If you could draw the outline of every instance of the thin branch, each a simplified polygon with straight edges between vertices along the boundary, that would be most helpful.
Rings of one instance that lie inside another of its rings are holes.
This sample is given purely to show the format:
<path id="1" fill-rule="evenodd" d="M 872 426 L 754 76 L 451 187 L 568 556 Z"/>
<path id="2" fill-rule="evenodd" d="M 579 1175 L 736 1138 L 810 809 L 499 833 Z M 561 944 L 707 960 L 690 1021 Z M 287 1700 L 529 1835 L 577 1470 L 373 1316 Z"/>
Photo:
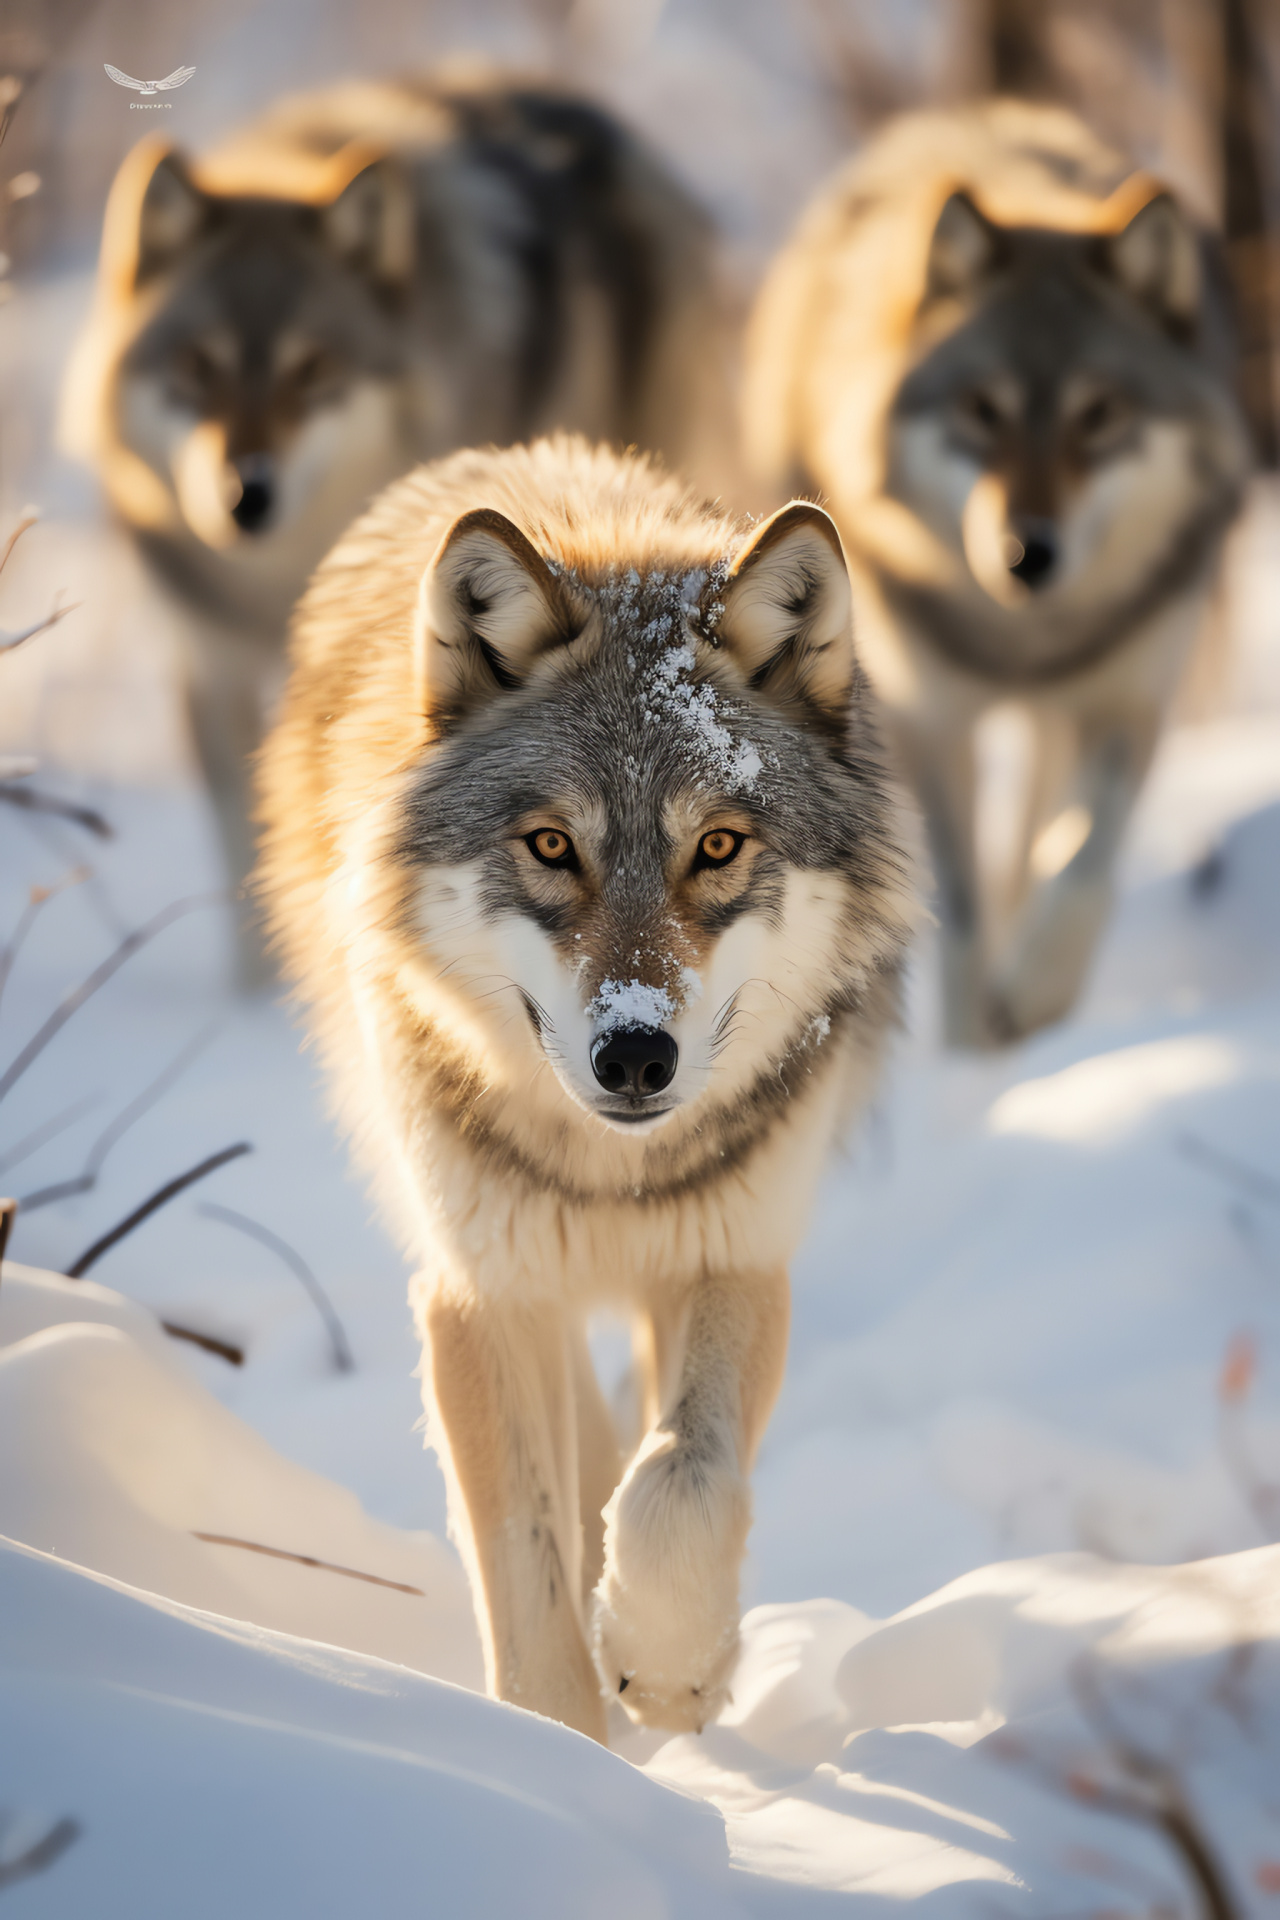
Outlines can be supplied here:
<path id="1" fill-rule="evenodd" d="M 96 1184 L 107 1156 L 125 1135 L 172 1087 L 217 1031 L 218 1022 L 212 1021 L 202 1028 L 148 1086 L 116 1116 L 90 1148 L 80 1175 L 36 1191 L 21 1199 L 23 1213 L 30 1213 L 56 1201 L 92 1190 Z"/>
<path id="2" fill-rule="evenodd" d="M 1177 1149 L 1183 1156 L 1199 1164 L 1253 1198 L 1280 1205 L 1280 1180 L 1252 1167 L 1234 1156 L 1224 1153 L 1188 1131 L 1177 1136 Z"/>
<path id="3" fill-rule="evenodd" d="M 99 1092 L 76 1101 L 22 1138 L 6 1153 L 0 1157 L 0 1176 L 19 1164 L 71 1125 L 103 1097 Z"/>
<path id="4" fill-rule="evenodd" d="M 0 573 L 4 570 L 19 540 L 40 519 L 38 509 L 29 506 L 23 509 L 18 521 L 9 535 L 0 554 Z"/>
<path id="5" fill-rule="evenodd" d="M 222 902 L 222 893 L 209 893 L 189 897 L 171 904 L 124 939 L 107 959 L 70 993 L 16 1057 L 0 1079 L 0 1101 L 5 1096 L 84 1003 L 113 977 L 116 972 L 139 950 L 176 920 L 199 908 Z"/>
<path id="6" fill-rule="evenodd" d="M 80 884 L 89 877 L 90 870 L 83 866 L 78 866 L 49 886 L 32 888 L 25 908 L 6 947 L 0 951 L 0 996 L 2 996 L 14 963 L 43 908 L 49 901 L 71 886 Z"/>
<path id="7" fill-rule="evenodd" d="M 66 1271 L 66 1278 L 81 1279 L 102 1256 L 154 1213 L 183 1191 L 227 1163 L 252 1151 L 251 1143 L 242 1141 L 216 1153 L 162 1186 L 114 1228 L 90 1245 Z"/>
<path id="8" fill-rule="evenodd" d="M 272 1251 L 298 1279 L 315 1306 L 326 1328 L 333 1350 L 335 1365 L 339 1372 L 355 1371 L 354 1357 L 340 1318 L 320 1283 L 306 1263 L 293 1247 L 270 1229 L 239 1212 L 216 1203 L 204 1203 L 197 1209 L 201 1214 L 238 1230 Z"/>
<path id="9" fill-rule="evenodd" d="M 16 1858 L 0 1863 L 0 1891 L 49 1868 L 61 1857 L 80 1835 L 81 1829 L 78 1821 L 63 1817 L 44 1836 Z"/>
<path id="10" fill-rule="evenodd" d="M 160 1323 L 163 1331 L 171 1337 L 190 1343 L 221 1358 L 238 1367 L 244 1365 L 245 1353 L 242 1347 L 171 1321 L 162 1319 Z"/>
<path id="11" fill-rule="evenodd" d="M 26 811 L 50 814 L 67 820 L 102 839 L 114 838 L 114 830 L 108 821 L 97 811 L 29 787 L 0 783 L 0 802 Z"/>
<path id="12" fill-rule="evenodd" d="M 234 1537 L 193 1530 L 193 1537 L 210 1544 L 232 1547 L 326 1571 L 416 1597 L 426 1598 L 425 1592 L 415 1586 L 321 1560 L 315 1557 L 297 1553 Z"/>
<path id="13" fill-rule="evenodd" d="M 47 615 L 26 629 L 15 631 L 0 630 L 0 652 L 14 651 L 31 639 L 55 626 L 71 612 L 76 610 L 81 603 L 71 603 L 60 607 L 56 602 Z"/>

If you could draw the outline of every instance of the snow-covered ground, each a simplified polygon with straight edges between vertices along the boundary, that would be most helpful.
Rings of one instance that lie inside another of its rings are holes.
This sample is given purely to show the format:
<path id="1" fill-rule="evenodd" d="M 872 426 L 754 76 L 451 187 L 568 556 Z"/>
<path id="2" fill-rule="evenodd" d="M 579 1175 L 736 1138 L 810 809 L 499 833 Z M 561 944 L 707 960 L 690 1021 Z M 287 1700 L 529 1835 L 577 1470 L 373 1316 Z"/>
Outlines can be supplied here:
<path id="1" fill-rule="evenodd" d="M 28 538 L 0 588 L 0 626 L 22 625 L 62 585 L 83 609 L 5 665 L 0 750 L 30 746 L 47 764 L 40 785 L 103 811 L 113 839 L 44 817 L 0 811 L 0 942 L 26 928 L 11 968 L 0 958 L 0 1188 L 31 1200 L 79 1175 L 84 1187 L 21 1213 L 0 1290 L 0 1532 L 19 1544 L 0 1553 L 0 1897 L 15 1915 L 499 1914 L 621 1916 L 785 1914 L 926 1900 L 947 1915 L 1196 1912 L 1176 1851 L 1151 1818 L 1117 1816 L 1115 1797 L 1183 1793 L 1246 1914 L 1280 1908 L 1280 1381 L 1280 512 L 1261 495 L 1235 557 L 1235 662 L 1215 719 L 1169 735 L 1132 828 L 1119 907 L 1085 1003 L 1069 1024 L 993 1060 L 946 1058 L 934 1048 L 932 957 L 920 953 L 909 1024 L 876 1110 L 830 1175 L 797 1269 L 791 1366 L 757 1474 L 743 1657 L 729 1713 L 698 1740 L 616 1731 L 616 1755 L 477 1695 L 478 1652 L 433 1458 L 424 1451 L 403 1265 L 349 1174 L 313 1071 L 281 1006 L 228 995 L 229 937 L 210 822 L 175 711 L 165 618 L 70 468 L 32 469 L 51 521 Z M 57 362 L 84 282 L 34 290 L 5 311 L 11 367 Z M 164 1181 L 242 1140 L 252 1145 L 104 1254 L 87 1283 L 52 1280 Z M 124 937 L 177 902 L 191 903 L 96 991 L 16 1078 L 27 1042 Z M 162 1319 L 244 1352 L 242 1366 L 162 1334 Z M 618 1367 L 617 1330 L 600 1329 L 601 1369 Z M 1137 1779 L 1139 1753 L 1171 1770 L 1168 1782 Z M 344 1369 L 317 1284 L 355 1361 Z M 49 424 L 33 378 L 31 435 Z"/>
<path id="2" fill-rule="evenodd" d="M 795 1332 L 786 1386 L 757 1471 L 744 1655 L 730 1711 L 698 1740 L 616 1732 L 617 1756 L 477 1695 L 477 1647 L 432 1457 L 423 1450 L 402 1264 L 346 1170 L 312 1070 L 281 1007 L 229 997 L 227 931 L 204 801 L 188 786 L 114 787 L 50 768 L 43 784 L 101 808 L 116 831 L 101 843 L 73 825 L 6 813 L 0 845 L 0 927 L 30 923 L 0 999 L 0 1071 L 122 937 L 176 900 L 198 901 L 120 968 L 14 1082 L 0 1105 L 0 1186 L 29 1197 L 104 1160 L 92 1188 L 19 1215 L 0 1294 L 0 1532 L 20 1544 L 0 1554 L 0 1891 L 15 1914 L 332 1914 L 405 1908 L 462 1915 L 747 1915 L 930 1901 L 947 1916 L 1197 1910 L 1175 1850 L 1149 1818 L 1117 1817 L 1108 1796 L 1152 1792 L 1123 1768 L 1131 1746 L 1171 1767 L 1246 1914 L 1280 1911 L 1280 1546 L 1280 1074 L 1280 717 L 1260 702 L 1169 737 L 1129 841 L 1123 897 L 1085 1005 L 1069 1024 L 993 1061 L 941 1057 L 930 1045 L 930 955 L 922 954 L 907 1034 L 874 1116 L 831 1174 L 795 1275 Z M 149 1219 L 76 1283 L 50 1279 L 162 1182 L 240 1139 L 254 1147 Z M 356 1364 L 340 1370 L 330 1329 L 295 1271 L 243 1221 L 287 1241 L 331 1300 Z M 243 1366 L 163 1336 L 161 1318 L 243 1349 Z M 177 1062 L 178 1074 L 112 1145 L 111 1123 Z M 30 911 L 31 894 L 84 864 L 93 871 Z M 616 1365 L 617 1338 L 602 1330 L 601 1366 Z"/>

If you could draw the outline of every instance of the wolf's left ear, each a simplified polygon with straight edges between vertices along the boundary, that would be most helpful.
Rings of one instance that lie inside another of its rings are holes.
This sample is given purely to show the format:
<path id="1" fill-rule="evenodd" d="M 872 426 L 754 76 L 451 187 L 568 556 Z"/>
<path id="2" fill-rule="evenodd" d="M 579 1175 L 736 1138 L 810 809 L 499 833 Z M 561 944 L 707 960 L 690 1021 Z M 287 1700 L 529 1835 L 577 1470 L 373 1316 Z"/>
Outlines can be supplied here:
<path id="1" fill-rule="evenodd" d="M 988 220 L 965 191 L 959 189 L 951 194 L 941 209 L 931 238 L 926 271 L 925 301 L 964 297 L 974 291 L 981 281 L 1006 260 L 1008 243 L 1001 229 Z"/>
<path id="2" fill-rule="evenodd" d="M 1138 301 L 1152 311 L 1162 323 L 1182 330 L 1191 326 L 1198 315 L 1201 297 L 1201 270 L 1199 238 L 1193 226 L 1169 192 L 1159 192 L 1140 209 L 1122 230 L 1105 240 L 1105 261 L 1115 279 Z"/>
<path id="3" fill-rule="evenodd" d="M 449 529 L 421 581 L 415 631 L 415 686 L 418 709 L 426 719 L 443 722 L 522 684 L 540 655 L 574 637 L 573 610 L 559 580 L 519 527 L 496 510 L 478 509 L 463 514 Z"/>
<path id="4" fill-rule="evenodd" d="M 343 262 L 389 288 L 403 288 L 412 274 L 415 258 L 414 204 L 411 186 L 399 161 L 364 142 L 353 142 L 336 155 L 332 164 L 332 196 L 320 211 L 321 229 L 327 245 Z"/>
<path id="5" fill-rule="evenodd" d="M 723 607 L 714 626 L 714 640 L 736 659 L 751 685 L 783 699 L 798 696 L 835 712 L 844 709 L 855 674 L 850 582 L 839 534 L 829 515 L 811 503 L 797 500 L 782 508 L 763 523 L 737 557 L 719 596 Z"/>

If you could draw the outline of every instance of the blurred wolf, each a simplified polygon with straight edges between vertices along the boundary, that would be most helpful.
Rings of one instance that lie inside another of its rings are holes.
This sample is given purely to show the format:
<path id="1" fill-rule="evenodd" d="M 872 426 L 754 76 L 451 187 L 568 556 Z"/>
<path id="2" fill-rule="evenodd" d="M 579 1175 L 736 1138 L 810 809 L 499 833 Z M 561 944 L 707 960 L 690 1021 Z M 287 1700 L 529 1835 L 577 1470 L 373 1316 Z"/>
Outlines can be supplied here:
<path id="1" fill-rule="evenodd" d="M 829 498 L 853 567 L 861 646 L 900 760 L 926 808 L 941 902 L 947 1035 L 954 1044 L 983 1045 L 1019 1035 L 1064 1015 L 1076 998 L 1108 909 L 1115 852 L 1216 575 L 1224 533 L 1239 505 L 1247 462 L 1211 252 L 1168 192 L 1127 168 L 1062 110 L 999 102 L 962 111 L 913 115 L 894 124 L 821 197 L 771 271 L 752 321 L 745 419 L 756 465 L 787 490 L 817 490 Z M 1034 727 L 1031 778 L 1006 895 L 982 883 L 975 844 L 975 725 L 985 710 L 1015 697 Z"/>
<path id="2" fill-rule="evenodd" d="M 63 401 L 63 442 L 97 464 L 111 502 L 190 618 L 189 710 L 236 883 L 251 864 L 244 771 L 278 667 L 286 615 L 316 562 L 371 496 L 417 461 L 468 443 L 508 443 L 560 426 L 696 463 L 715 411 L 716 370 L 707 222 L 646 150 L 604 112 L 553 91 L 481 81 L 358 84 L 288 101 L 197 163 L 150 139 L 128 156 L 109 196 L 97 302 L 70 369 Z"/>
<path id="3" fill-rule="evenodd" d="M 833 523 L 812 504 L 790 505 L 751 533 L 640 459 L 562 439 L 504 452 L 464 452 L 395 484 L 322 565 L 296 616 L 292 683 L 262 760 L 264 893 L 289 970 L 301 987 L 348 1117 L 422 1270 L 415 1284 L 428 1405 L 450 1488 L 451 1526 L 468 1562 L 492 1692 L 603 1738 L 609 1698 L 653 1726 L 698 1728 L 720 1710 L 738 1644 L 738 1571 L 749 1521 L 748 1471 L 782 1374 L 788 1318 L 786 1269 L 834 1131 L 867 1094 L 895 1007 L 898 968 L 915 913 L 903 821 L 886 787 L 851 638 L 848 577 Z M 626 1470 L 584 1343 L 584 1316 L 606 1302 L 637 1322 L 647 1429 Z"/>

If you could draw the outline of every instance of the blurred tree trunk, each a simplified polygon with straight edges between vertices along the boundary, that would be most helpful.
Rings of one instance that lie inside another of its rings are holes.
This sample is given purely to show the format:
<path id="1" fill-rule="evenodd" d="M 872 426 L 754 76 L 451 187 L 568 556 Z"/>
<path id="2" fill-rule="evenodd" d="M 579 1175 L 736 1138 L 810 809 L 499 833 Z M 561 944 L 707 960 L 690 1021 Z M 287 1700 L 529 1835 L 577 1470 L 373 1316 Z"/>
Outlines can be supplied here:
<path id="1" fill-rule="evenodd" d="M 1260 463 L 1271 470 L 1280 463 L 1277 429 L 1274 356 L 1275 300 L 1275 252 L 1267 196 L 1268 161 L 1264 132 L 1269 122 L 1261 79 L 1263 64 L 1248 0 L 1219 0 L 1223 53 L 1221 140 L 1223 183 L 1223 221 L 1228 263 L 1236 297 L 1241 356 L 1241 392 Z"/>

